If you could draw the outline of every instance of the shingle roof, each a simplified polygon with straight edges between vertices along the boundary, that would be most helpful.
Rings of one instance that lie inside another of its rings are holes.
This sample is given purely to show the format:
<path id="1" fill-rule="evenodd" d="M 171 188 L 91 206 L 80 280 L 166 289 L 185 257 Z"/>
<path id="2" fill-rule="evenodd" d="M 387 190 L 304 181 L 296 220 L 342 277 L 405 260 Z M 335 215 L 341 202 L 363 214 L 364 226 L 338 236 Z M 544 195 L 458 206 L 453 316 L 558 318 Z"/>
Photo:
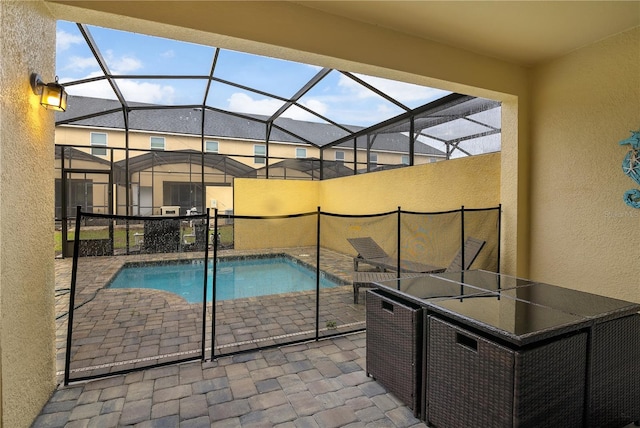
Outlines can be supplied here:
<path id="1" fill-rule="evenodd" d="M 129 129 L 153 132 L 194 135 L 201 135 L 203 111 L 201 107 L 185 108 L 170 108 L 138 103 L 131 103 L 132 110 L 129 114 Z M 68 109 L 64 112 L 56 112 L 56 121 L 58 125 L 70 124 L 82 126 L 105 128 L 125 129 L 125 122 L 122 107 L 117 100 L 75 96 L 69 96 Z M 242 116 L 209 109 L 204 109 L 205 120 L 204 135 L 210 137 L 266 141 L 268 116 L 246 115 Z M 350 134 L 342 129 L 331 124 L 303 121 L 280 117 L 275 122 L 270 134 L 270 141 L 301 144 L 309 143 L 319 147 L 323 147 L 341 138 L 346 138 Z M 374 150 L 408 152 L 410 140 L 407 135 L 398 132 L 376 134 Z M 419 154 L 443 156 L 443 152 L 425 144 L 415 144 L 415 152 Z M 366 137 L 358 137 L 357 142 L 359 149 L 367 146 Z M 344 126 L 352 132 L 363 131 L 362 127 Z M 351 148 L 353 143 L 347 143 Z"/>

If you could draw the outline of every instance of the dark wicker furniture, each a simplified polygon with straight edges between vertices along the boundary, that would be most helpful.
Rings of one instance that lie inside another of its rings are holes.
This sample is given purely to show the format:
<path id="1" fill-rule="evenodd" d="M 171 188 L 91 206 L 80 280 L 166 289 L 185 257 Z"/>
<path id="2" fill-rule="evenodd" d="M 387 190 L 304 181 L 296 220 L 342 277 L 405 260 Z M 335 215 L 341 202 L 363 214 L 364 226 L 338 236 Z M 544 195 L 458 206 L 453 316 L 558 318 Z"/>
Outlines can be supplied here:
<path id="1" fill-rule="evenodd" d="M 423 311 L 424 326 L 420 413 L 422 418 L 440 428 L 464 426 L 529 427 L 547 426 L 580 427 L 621 427 L 640 419 L 640 305 L 523 279 L 482 271 L 427 275 L 378 283 L 379 288 L 368 292 L 368 296 L 377 295 L 419 305 Z M 386 351 L 399 355 L 397 348 Z M 371 346 L 385 346 L 384 341 Z M 367 324 L 370 317 L 367 305 Z"/>
<path id="2" fill-rule="evenodd" d="M 403 302 L 387 298 L 378 294 L 370 293 L 366 298 L 367 316 L 366 372 L 381 383 L 400 400 L 413 410 L 415 415 L 419 415 L 420 405 L 420 389 L 422 349 L 422 310 L 420 306 L 413 303 Z"/>
<path id="3" fill-rule="evenodd" d="M 428 386 L 429 422 L 438 427 L 579 427 L 583 425 L 584 384 L 585 379 L 587 334 L 583 332 L 561 340 L 556 340 L 541 346 L 519 349 L 505 346 L 430 315 L 429 325 L 428 368 Z"/>

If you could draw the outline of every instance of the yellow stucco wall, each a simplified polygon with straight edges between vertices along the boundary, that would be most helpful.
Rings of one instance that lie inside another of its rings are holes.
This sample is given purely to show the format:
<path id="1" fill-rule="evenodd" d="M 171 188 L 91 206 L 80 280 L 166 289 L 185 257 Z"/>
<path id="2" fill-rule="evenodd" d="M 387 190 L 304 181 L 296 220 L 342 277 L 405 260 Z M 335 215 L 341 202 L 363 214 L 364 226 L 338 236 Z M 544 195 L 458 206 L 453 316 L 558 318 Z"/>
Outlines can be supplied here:
<path id="1" fill-rule="evenodd" d="M 626 190 L 640 187 L 622 173 L 621 163 L 630 146 L 620 146 L 618 142 L 631 136 L 629 131 L 640 129 L 640 28 L 636 28 L 568 55 L 536 70 L 533 81 L 533 136 L 531 163 L 532 184 L 531 197 L 531 276 L 537 279 L 584 290 L 640 302 L 640 211 L 623 204 L 622 195 Z"/>
<path id="2" fill-rule="evenodd" d="M 235 178 L 234 183 L 234 207 L 236 215 L 263 216 L 273 216 L 303 213 L 317 210 L 319 185 L 322 182 L 304 181 L 252 179 Z"/>
<path id="3" fill-rule="evenodd" d="M 0 116 L 0 316 L 0 396 L 1 416 L 0 427 L 28 427 L 52 393 L 55 383 L 53 235 L 51 231 L 53 206 L 53 193 L 42 189 L 53 189 L 53 162 L 54 114 L 40 106 L 37 96 L 32 93 L 29 82 L 30 72 L 39 72 L 47 83 L 54 80 L 55 39 L 46 35 L 55 34 L 55 22 L 41 2 L 13 2 L 1 1 L 0 6 L 0 64 L 1 111 Z"/>
<path id="4" fill-rule="evenodd" d="M 379 172 L 323 181 L 321 186 L 318 203 L 324 211 L 349 214 L 370 214 L 395 210 L 400 206 L 403 210 L 429 212 L 456 209 L 463 205 L 467 208 L 495 206 L 500 203 L 500 153 L 490 154 Z"/>
<path id="5" fill-rule="evenodd" d="M 317 211 L 319 185 L 320 181 L 300 181 L 269 179 L 234 179 L 234 214 L 246 216 L 276 216 L 307 213 Z M 269 248 L 279 248 L 315 244 L 316 240 L 315 226 L 315 216 L 310 216 L 293 220 L 289 219 L 254 220 L 235 220 L 234 225 L 235 249 L 250 249 L 261 248 L 265 245 Z"/>
<path id="6" fill-rule="evenodd" d="M 323 212 L 342 214 L 374 214 L 396 210 L 399 206 L 406 211 L 432 212 L 458 209 L 463 205 L 467 208 L 481 208 L 497 206 L 500 202 L 500 153 L 491 154 L 386 171 L 314 182 L 289 180 L 238 179 L 234 180 L 234 196 L 235 214 L 260 216 L 271 215 L 286 215 L 317 211 L 318 205 Z M 303 219 L 258 221 L 254 220 L 237 220 L 235 226 L 235 244 L 237 249 L 257 248 L 261 245 L 284 247 L 316 244 L 316 221 L 314 216 Z M 352 251 L 345 241 L 345 237 L 322 233 L 322 246 L 347 253 Z M 395 221 L 392 217 L 388 226 L 395 231 Z"/>

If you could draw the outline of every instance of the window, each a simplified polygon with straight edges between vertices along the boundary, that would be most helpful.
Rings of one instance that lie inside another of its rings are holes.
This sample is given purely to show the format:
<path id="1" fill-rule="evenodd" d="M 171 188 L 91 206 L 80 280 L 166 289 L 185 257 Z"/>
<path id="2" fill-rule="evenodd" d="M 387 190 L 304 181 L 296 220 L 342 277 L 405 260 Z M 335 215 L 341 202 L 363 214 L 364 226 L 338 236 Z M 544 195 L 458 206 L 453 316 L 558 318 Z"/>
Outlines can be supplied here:
<path id="1" fill-rule="evenodd" d="M 401 161 L 402 165 L 409 165 L 409 157 L 408 155 L 404 155 L 401 157 Z"/>
<path id="2" fill-rule="evenodd" d="M 340 162 L 344 162 L 345 158 L 345 152 L 343 151 L 336 151 L 335 154 L 335 160 Z"/>
<path id="3" fill-rule="evenodd" d="M 107 142 L 107 133 L 97 133 L 91 132 L 90 135 L 91 154 L 97 156 L 103 156 L 107 155 L 107 148 L 106 150 Z"/>
<path id="4" fill-rule="evenodd" d="M 369 162 L 371 167 L 377 167 L 378 160 L 378 156 L 377 153 L 370 153 L 370 160 Z"/>
<path id="5" fill-rule="evenodd" d="M 254 145 L 254 163 L 259 164 L 265 164 L 266 162 L 266 146 L 264 145 Z"/>
<path id="6" fill-rule="evenodd" d="M 307 149 L 305 148 L 296 148 L 296 152 L 295 157 L 298 158 L 306 158 L 307 156 Z"/>
<path id="7" fill-rule="evenodd" d="M 205 141 L 205 152 L 210 153 L 218 153 L 219 151 L 219 142 L 217 141 Z"/>
<path id="8" fill-rule="evenodd" d="M 150 137 L 150 148 L 153 150 L 165 150 L 165 138 L 163 137 Z"/>

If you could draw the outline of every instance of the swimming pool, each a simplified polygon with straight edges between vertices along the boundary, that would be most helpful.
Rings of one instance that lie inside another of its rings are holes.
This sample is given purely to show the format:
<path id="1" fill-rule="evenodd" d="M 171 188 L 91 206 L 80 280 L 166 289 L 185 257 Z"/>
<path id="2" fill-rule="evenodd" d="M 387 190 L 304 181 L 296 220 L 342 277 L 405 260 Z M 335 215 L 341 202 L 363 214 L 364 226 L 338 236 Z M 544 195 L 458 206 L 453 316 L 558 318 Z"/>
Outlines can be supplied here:
<path id="1" fill-rule="evenodd" d="M 277 257 L 240 259 L 222 259 L 217 262 L 216 295 L 217 300 L 224 300 L 303 291 L 316 290 L 316 272 L 284 256 Z M 125 264 L 109 285 L 109 288 L 148 288 L 171 292 L 180 296 L 191 303 L 202 302 L 202 288 L 204 277 L 203 261 L 195 260 L 187 262 L 147 264 L 143 266 Z M 341 285 L 321 273 L 320 288 L 330 288 Z M 207 301 L 212 301 L 212 261 L 208 263 L 208 274 Z"/>

